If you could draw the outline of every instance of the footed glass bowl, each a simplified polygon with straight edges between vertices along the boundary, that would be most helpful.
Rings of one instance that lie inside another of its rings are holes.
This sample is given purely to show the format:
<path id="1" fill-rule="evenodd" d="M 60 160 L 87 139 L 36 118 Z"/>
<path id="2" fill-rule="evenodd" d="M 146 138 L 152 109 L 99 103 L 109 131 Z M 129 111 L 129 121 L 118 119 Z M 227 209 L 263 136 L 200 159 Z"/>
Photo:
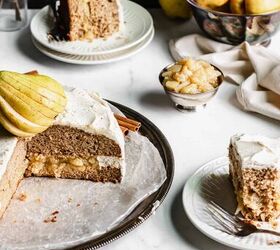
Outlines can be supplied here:
<path id="1" fill-rule="evenodd" d="M 270 39 L 280 28 L 280 11 L 278 11 L 256 15 L 248 15 L 246 14 L 242 15 L 238 14 L 226 13 L 204 8 L 198 5 L 195 0 L 187 0 L 191 7 L 194 16 L 196 21 L 201 29 L 206 33 L 206 35 L 215 40 L 225 43 L 236 45 L 246 41 L 247 42 L 254 45 L 257 44 L 267 45 L 270 43 Z"/>

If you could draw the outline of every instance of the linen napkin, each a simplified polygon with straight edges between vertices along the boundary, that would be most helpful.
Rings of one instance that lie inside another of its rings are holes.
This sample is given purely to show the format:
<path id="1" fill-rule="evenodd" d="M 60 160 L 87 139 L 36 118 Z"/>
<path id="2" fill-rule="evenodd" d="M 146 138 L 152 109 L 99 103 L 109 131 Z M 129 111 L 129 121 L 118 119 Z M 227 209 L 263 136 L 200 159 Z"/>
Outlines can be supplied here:
<path id="1" fill-rule="evenodd" d="M 170 51 L 175 61 L 188 56 L 205 60 L 216 66 L 222 70 L 227 80 L 236 84 L 239 86 L 236 92 L 238 100 L 245 110 L 256 112 L 270 117 L 276 119 L 280 120 L 280 55 L 277 55 L 269 49 L 262 46 L 252 46 L 245 42 L 237 46 L 228 45 L 207 38 L 197 34 L 195 34 L 182 37 L 182 38 L 171 40 L 169 44 Z"/>

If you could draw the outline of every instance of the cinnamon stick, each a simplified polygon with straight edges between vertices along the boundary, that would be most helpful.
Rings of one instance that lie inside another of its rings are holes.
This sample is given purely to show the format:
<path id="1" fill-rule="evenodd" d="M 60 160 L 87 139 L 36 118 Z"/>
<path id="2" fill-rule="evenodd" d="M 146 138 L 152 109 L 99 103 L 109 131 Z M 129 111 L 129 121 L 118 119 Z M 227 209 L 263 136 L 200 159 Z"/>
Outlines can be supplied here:
<path id="1" fill-rule="evenodd" d="M 123 124 L 130 124 L 130 127 L 132 127 L 132 126 L 137 128 L 137 132 L 141 126 L 141 123 L 137 121 L 127 118 L 126 117 L 115 114 L 115 117 L 120 125 L 120 123 Z"/>
<path id="2" fill-rule="evenodd" d="M 128 128 L 121 126 L 120 126 L 122 133 L 126 136 L 128 134 L 129 130 Z"/>

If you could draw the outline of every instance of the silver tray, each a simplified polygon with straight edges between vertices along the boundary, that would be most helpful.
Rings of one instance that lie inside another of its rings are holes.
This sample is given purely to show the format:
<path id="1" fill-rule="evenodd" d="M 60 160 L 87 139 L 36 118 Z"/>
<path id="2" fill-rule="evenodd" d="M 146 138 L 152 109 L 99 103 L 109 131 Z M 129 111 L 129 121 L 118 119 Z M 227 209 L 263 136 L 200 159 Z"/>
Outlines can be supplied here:
<path id="1" fill-rule="evenodd" d="M 141 202 L 131 213 L 131 214 L 124 219 L 116 227 L 95 239 L 74 247 L 68 248 L 66 249 L 85 250 L 92 250 L 97 249 L 106 245 L 117 239 L 118 239 L 130 232 L 140 225 L 151 216 L 154 212 L 159 206 L 154 207 L 153 203 L 157 202 L 160 206 L 167 194 L 170 188 L 173 179 L 174 171 L 174 159 L 173 155 L 172 150 L 167 140 L 160 130 L 149 120 L 145 117 L 137 112 L 123 105 L 111 101 L 107 101 L 114 106 L 118 108 L 121 112 L 129 118 L 131 118 L 141 122 L 142 126 L 139 132 L 150 140 L 158 150 L 161 156 L 165 166 L 166 170 L 167 178 L 159 190 L 154 193 Z"/>

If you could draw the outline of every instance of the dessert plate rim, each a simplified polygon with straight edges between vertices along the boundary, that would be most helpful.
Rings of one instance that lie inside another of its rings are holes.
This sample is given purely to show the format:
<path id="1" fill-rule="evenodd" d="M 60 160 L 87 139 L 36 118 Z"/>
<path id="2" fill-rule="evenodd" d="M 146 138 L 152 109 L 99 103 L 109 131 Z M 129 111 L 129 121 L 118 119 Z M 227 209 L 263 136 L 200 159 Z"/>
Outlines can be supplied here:
<path id="1" fill-rule="evenodd" d="M 247 250 L 256 250 L 260 249 L 265 250 L 279 249 L 279 244 L 274 245 L 264 244 L 260 244 L 266 240 L 269 241 L 268 234 L 253 234 L 254 245 L 245 239 L 251 236 L 243 237 L 243 238 L 235 236 L 229 235 L 227 233 L 223 232 L 209 223 L 211 216 L 210 214 L 206 215 L 207 216 L 203 215 L 202 210 L 204 210 L 205 215 L 207 212 L 207 201 L 201 201 L 201 198 L 204 194 L 203 184 L 203 179 L 215 174 L 215 171 L 219 171 L 222 170 L 222 173 L 225 174 L 223 168 L 228 167 L 229 161 L 227 156 L 221 156 L 221 157 L 214 159 L 203 165 L 195 171 L 193 175 L 188 179 L 184 186 L 182 194 L 182 201 L 185 212 L 187 216 L 193 225 L 202 233 L 215 241 L 224 245 L 238 249 Z M 232 193 L 227 194 L 232 196 L 233 200 L 235 198 L 233 190 Z M 205 207 L 197 210 L 197 205 Z M 222 186 L 224 191 L 228 191 L 227 187 Z M 226 172 L 228 176 L 228 172 L 226 171 Z"/>
<path id="2" fill-rule="evenodd" d="M 32 41 L 35 47 L 41 52 L 47 56 L 53 59 L 67 63 L 73 64 L 90 65 L 110 63 L 125 59 L 132 56 L 141 51 L 148 46 L 153 39 L 155 32 L 154 28 L 153 27 L 150 33 L 146 39 L 139 44 L 135 45 L 135 46 L 130 48 L 123 51 L 115 52 L 115 55 L 110 54 L 98 55 L 89 55 L 85 56 L 81 55 L 72 55 L 59 52 L 50 49 L 46 47 L 37 41 L 36 38 L 32 37 Z M 101 57 L 104 56 L 109 58 L 101 59 L 92 59 L 95 57 Z"/>
<path id="3" fill-rule="evenodd" d="M 101 45 L 96 48 L 95 42 L 76 41 L 72 42 L 68 41 L 55 42 L 49 42 L 47 37 L 47 33 L 42 34 L 39 28 L 40 23 L 42 24 L 44 21 L 46 26 L 50 25 L 47 17 L 48 13 L 49 6 L 42 8 L 32 19 L 30 24 L 30 28 L 32 36 L 36 38 L 36 40 L 46 47 L 55 51 L 67 54 L 76 55 L 95 55 L 111 53 L 128 49 L 142 42 L 147 38 L 153 28 L 153 19 L 150 13 L 140 5 L 130 1 L 126 0 L 121 0 L 124 11 L 128 11 L 134 8 L 137 12 L 141 13 L 142 21 L 137 19 L 137 24 L 141 26 L 142 32 L 139 33 L 138 36 L 130 37 L 133 40 L 126 42 L 122 45 L 114 47 L 114 40 L 118 40 L 118 33 L 109 38 L 103 42 L 102 39 L 98 39 L 99 43 L 105 47 L 103 50 Z M 125 30 L 128 24 L 124 23 L 124 33 L 129 36 L 131 32 Z M 111 41 L 111 45 L 106 49 L 105 44 L 109 41 Z M 113 45 L 113 48 L 108 48 Z"/>

